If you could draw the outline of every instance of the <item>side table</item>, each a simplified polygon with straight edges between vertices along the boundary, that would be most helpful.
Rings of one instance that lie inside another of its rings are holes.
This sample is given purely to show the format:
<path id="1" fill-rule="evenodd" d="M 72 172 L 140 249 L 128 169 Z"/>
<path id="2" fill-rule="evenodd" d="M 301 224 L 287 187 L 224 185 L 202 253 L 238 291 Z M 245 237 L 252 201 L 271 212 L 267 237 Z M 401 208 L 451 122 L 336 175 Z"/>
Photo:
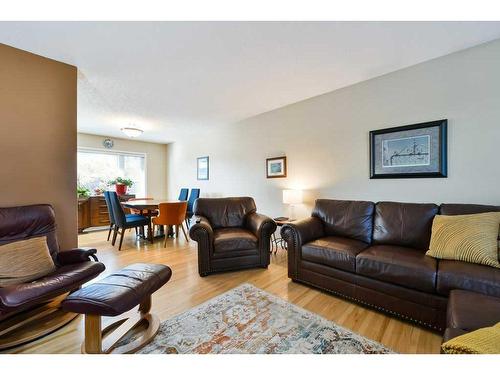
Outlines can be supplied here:
<path id="1" fill-rule="evenodd" d="M 287 245 L 285 241 L 280 237 L 276 237 L 275 233 L 274 232 L 271 236 L 271 247 L 270 252 L 273 253 L 271 252 L 277 253 L 278 249 L 281 248 L 285 250 L 287 250 Z M 296 220 L 292 219 L 291 220 L 287 217 L 278 217 L 273 219 L 278 227 L 281 227 L 286 224 L 294 221 Z"/>

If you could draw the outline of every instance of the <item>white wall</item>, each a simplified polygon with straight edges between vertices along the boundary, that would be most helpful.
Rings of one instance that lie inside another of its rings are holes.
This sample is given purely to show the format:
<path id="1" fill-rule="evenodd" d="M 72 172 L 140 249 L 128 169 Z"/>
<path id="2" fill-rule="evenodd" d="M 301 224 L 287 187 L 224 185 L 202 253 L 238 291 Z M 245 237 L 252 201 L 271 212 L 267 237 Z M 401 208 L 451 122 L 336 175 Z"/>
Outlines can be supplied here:
<path id="1" fill-rule="evenodd" d="M 168 175 L 169 191 L 172 199 L 180 187 L 201 187 L 203 196 L 229 196 L 246 195 L 254 197 L 259 211 L 273 216 L 287 214 L 287 209 L 281 202 L 281 188 L 304 188 L 306 204 L 299 208 L 300 217 L 309 215 L 312 202 L 319 197 L 327 198 L 405 201 L 414 202 L 458 202 L 500 204 L 500 51 L 500 40 L 459 52 L 266 113 L 238 123 L 189 134 L 179 141 L 168 145 Z M 448 178 L 369 180 L 369 149 L 368 132 L 372 130 L 435 120 L 448 118 Z M 286 155 L 288 159 L 288 179 L 265 179 L 265 158 Z M 196 156 L 210 156 L 210 181 L 196 181 Z"/>
<path id="2" fill-rule="evenodd" d="M 161 144 L 116 138 L 112 138 L 114 143 L 113 151 L 121 151 L 142 153 L 146 153 L 146 196 L 158 199 L 167 198 L 167 150 L 166 145 Z M 103 145 L 103 140 L 108 137 L 79 133 L 77 134 L 77 143 L 78 147 L 85 147 L 106 150 Z"/>

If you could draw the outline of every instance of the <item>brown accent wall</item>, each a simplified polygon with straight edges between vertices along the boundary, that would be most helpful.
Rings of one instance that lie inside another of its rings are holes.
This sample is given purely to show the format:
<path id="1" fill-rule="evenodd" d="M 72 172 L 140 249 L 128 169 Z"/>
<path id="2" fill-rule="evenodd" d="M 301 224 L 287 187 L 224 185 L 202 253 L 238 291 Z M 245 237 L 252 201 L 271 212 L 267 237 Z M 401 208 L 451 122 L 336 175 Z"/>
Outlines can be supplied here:
<path id="1" fill-rule="evenodd" d="M 58 226 L 58 234 L 61 250 L 77 246 L 76 160 L 77 100 L 77 68 L 5 45 L 0 43 L 0 206 L 14 206 L 41 203 L 50 203 L 55 208 Z"/>

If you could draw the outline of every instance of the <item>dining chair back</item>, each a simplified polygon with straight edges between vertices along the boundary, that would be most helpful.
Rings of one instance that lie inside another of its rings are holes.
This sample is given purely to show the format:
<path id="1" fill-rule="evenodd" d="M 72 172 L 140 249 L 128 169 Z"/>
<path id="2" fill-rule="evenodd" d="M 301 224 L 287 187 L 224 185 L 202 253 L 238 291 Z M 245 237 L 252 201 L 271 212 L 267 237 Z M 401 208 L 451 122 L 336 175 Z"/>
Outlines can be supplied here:
<path id="1" fill-rule="evenodd" d="M 187 213 L 185 219 L 187 227 L 189 228 L 190 224 L 190 220 L 193 215 L 193 210 L 194 202 L 199 198 L 200 194 L 200 189 L 198 188 L 193 188 L 195 189 L 191 189 L 191 191 L 188 202 L 187 209 Z"/>
<path id="2" fill-rule="evenodd" d="M 167 235 L 169 231 L 169 226 L 176 226 L 176 234 L 178 238 L 179 232 L 179 226 L 180 226 L 185 237 L 186 241 L 189 241 L 188 237 L 183 225 L 186 215 L 188 201 L 181 201 L 179 202 L 167 202 L 159 204 L 159 215 L 153 219 L 153 224 L 156 225 L 167 226 L 165 233 L 165 240 L 164 245 L 166 248 L 167 239 Z"/>
<path id="3" fill-rule="evenodd" d="M 110 199 L 110 192 L 108 191 L 104 191 L 104 195 L 105 201 L 107 207 L 110 224 L 108 233 L 107 242 L 108 240 L 109 242 L 111 233 L 115 225 L 115 221 L 112 207 Z"/>
<path id="4" fill-rule="evenodd" d="M 189 189 L 187 188 L 182 188 L 181 187 L 180 192 L 178 199 L 180 201 L 187 201 L 188 199 Z"/>
<path id="5" fill-rule="evenodd" d="M 108 191 L 108 195 L 111 205 L 112 209 L 112 213 L 114 218 L 115 225 L 119 227 L 123 227 L 125 225 L 126 221 L 126 215 L 120 201 L 117 193 L 113 191 Z"/>

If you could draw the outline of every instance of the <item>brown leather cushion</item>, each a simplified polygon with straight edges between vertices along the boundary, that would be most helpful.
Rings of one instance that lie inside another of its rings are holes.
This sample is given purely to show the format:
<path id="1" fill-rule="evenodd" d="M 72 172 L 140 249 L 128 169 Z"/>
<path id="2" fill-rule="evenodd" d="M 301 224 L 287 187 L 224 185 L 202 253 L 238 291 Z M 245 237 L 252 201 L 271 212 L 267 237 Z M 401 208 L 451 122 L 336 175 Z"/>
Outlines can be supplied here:
<path id="1" fill-rule="evenodd" d="M 500 270 L 492 267 L 458 261 L 448 260 L 439 260 L 438 264 L 437 283 L 437 292 L 443 295 L 448 295 L 451 290 L 458 289 L 467 290 L 483 294 L 500 297 Z"/>
<path id="2" fill-rule="evenodd" d="M 256 236 L 250 231 L 245 229 L 239 228 L 223 228 L 214 230 L 214 252 L 223 252 L 239 250 L 243 250 L 256 249 L 258 246 L 258 240 Z"/>
<path id="3" fill-rule="evenodd" d="M 214 229 L 232 227 L 243 227 L 245 224 L 246 216 L 251 213 L 256 212 L 256 207 L 253 198 L 249 197 L 232 197 L 230 198 L 198 198 L 195 202 L 193 210 L 195 215 L 203 216 L 207 218 Z"/>
<path id="4" fill-rule="evenodd" d="M 373 202 L 363 201 L 333 200 L 327 199 L 317 199 L 312 215 L 320 219 L 323 223 L 326 236 L 338 236 L 350 238 L 369 243 L 371 243 L 373 226 L 373 214 L 375 206 Z"/>
<path id="5" fill-rule="evenodd" d="M 341 269 L 352 272 L 355 272 L 356 264 L 356 255 L 369 246 L 365 242 L 343 237 L 329 236 L 331 237 L 324 237 L 306 244 L 302 246 L 302 259 L 315 263 L 321 264 Z"/>
<path id="6" fill-rule="evenodd" d="M 451 340 L 451 339 L 462 335 L 468 333 L 468 331 L 456 328 L 446 328 L 446 329 L 443 336 L 443 343 L 448 341 Z"/>
<path id="7" fill-rule="evenodd" d="M 4 207 L 0 208 L 0 245 L 7 244 L 12 242 L 26 239 L 36 237 L 46 236 L 49 249 L 54 261 L 59 248 L 56 233 L 55 213 L 51 205 L 45 204 L 34 205 L 13 207 Z"/>
<path id="8" fill-rule="evenodd" d="M 434 204 L 402 203 L 391 202 L 380 202 L 376 204 L 374 221 L 373 244 L 404 246 L 420 250 L 427 251 L 430 242 L 432 223 L 434 217 L 438 212 L 439 207 Z"/>
<path id="9" fill-rule="evenodd" d="M 500 298 L 485 295 L 462 290 L 454 290 L 450 292 L 447 310 L 447 328 L 456 328 L 468 331 L 472 331 L 478 329 L 495 325 L 496 323 L 500 322 Z"/>
<path id="10" fill-rule="evenodd" d="M 356 256 L 356 273 L 384 281 L 410 288 L 427 292 L 435 292 L 435 284 L 437 265 L 437 260 L 427 256 L 420 251 L 414 249 L 396 246 L 387 246 L 379 245 L 370 247 Z"/>
<path id="11" fill-rule="evenodd" d="M 0 288 L 0 310 L 8 310 L 28 305 L 33 306 L 41 302 L 65 293 L 77 288 L 84 283 L 94 278 L 105 269 L 103 263 L 87 261 L 79 263 L 67 265 L 60 267 L 53 273 L 35 281 L 30 283 L 26 283 Z"/>
<path id="12" fill-rule="evenodd" d="M 440 215 L 462 215 L 475 214 L 489 212 L 495 212 L 500 211 L 500 206 L 487 205 L 467 204 L 441 204 L 440 209 Z"/>
<path id="13" fill-rule="evenodd" d="M 84 314 L 94 314 L 104 316 L 114 316 L 119 315 L 131 309 L 142 302 L 146 296 L 150 295 L 167 283 L 173 273 L 168 266 L 159 264 L 146 264 L 138 263 L 126 267 L 126 268 L 116 272 L 105 278 L 74 292 L 63 301 L 61 306 L 64 310 Z"/>

